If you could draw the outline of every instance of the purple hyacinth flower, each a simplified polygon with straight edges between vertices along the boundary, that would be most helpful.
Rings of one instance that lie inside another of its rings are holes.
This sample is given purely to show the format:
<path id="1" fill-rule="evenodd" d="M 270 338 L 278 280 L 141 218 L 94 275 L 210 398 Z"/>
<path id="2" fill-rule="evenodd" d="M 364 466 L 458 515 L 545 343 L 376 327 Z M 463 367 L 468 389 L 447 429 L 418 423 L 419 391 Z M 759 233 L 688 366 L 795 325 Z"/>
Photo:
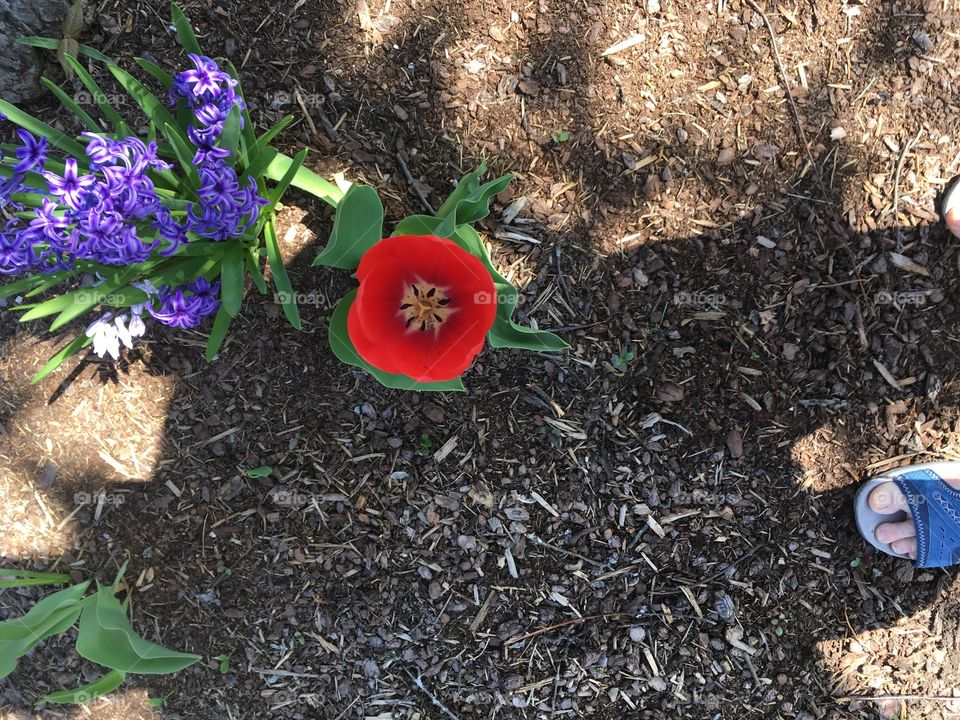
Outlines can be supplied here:
<path id="1" fill-rule="evenodd" d="M 23 145 L 16 150 L 16 155 L 20 160 L 13 168 L 15 173 L 24 173 L 43 166 L 46 161 L 46 153 L 48 142 L 45 137 L 36 138 L 31 134 L 25 130 L 18 130 L 17 134 Z"/>
<path id="2" fill-rule="evenodd" d="M 200 299 L 201 303 L 199 311 L 201 315 L 208 316 L 216 313 L 219 308 L 219 304 L 220 282 L 218 281 L 212 284 L 203 277 L 199 277 L 188 287 L 193 293 L 194 297 Z"/>
<path id="3" fill-rule="evenodd" d="M 29 269 L 36 262 L 36 257 L 29 242 L 15 231 L 11 233 L 12 228 L 8 226 L 7 231 L 0 232 L 0 274 L 15 274 Z"/>
<path id="4" fill-rule="evenodd" d="M 64 174 L 62 178 L 52 172 L 44 172 L 43 175 L 48 182 L 50 192 L 61 199 L 66 206 L 73 210 L 80 211 L 82 207 L 82 201 L 88 189 L 98 181 L 91 175 L 78 176 L 77 160 L 70 158 L 65 161 Z"/>
<path id="5" fill-rule="evenodd" d="M 148 305 L 148 310 L 155 319 L 164 324 L 175 328 L 187 329 L 195 327 L 199 324 L 203 317 L 200 312 L 201 300 L 193 296 L 188 297 L 184 295 L 184 288 L 178 288 L 172 292 L 167 289 L 161 290 L 159 298 L 161 306 L 158 310 Z"/>

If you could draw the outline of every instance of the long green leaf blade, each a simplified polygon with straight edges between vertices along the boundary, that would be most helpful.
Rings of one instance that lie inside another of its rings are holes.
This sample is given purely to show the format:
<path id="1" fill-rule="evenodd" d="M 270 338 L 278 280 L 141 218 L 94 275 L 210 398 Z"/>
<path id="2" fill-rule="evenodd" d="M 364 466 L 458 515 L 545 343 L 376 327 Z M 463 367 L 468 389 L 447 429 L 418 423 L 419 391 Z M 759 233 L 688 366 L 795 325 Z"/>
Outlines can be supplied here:
<path id="1" fill-rule="evenodd" d="M 38 136 L 46 137 L 51 144 L 78 159 L 85 159 L 85 148 L 79 142 L 51 126 L 36 119 L 5 100 L 0 99 L 0 112 L 12 122 Z"/>
<path id="2" fill-rule="evenodd" d="M 279 247 L 274 223 L 271 218 L 267 223 L 264 230 L 264 237 L 271 274 L 281 302 L 284 313 L 291 325 L 298 330 L 303 329 L 295 296 Z"/>
<path id="3" fill-rule="evenodd" d="M 70 575 L 59 573 L 48 573 L 5 568 L 0 568 L 0 588 L 8 588 L 58 584 L 66 583 L 70 581 Z"/>
<path id="4" fill-rule="evenodd" d="M 52 81 L 45 77 L 40 79 L 46 87 L 59 99 L 61 103 L 77 117 L 85 126 L 91 132 L 99 133 L 103 130 L 90 115 L 77 104 L 78 103 Z"/>
<path id="5" fill-rule="evenodd" d="M 244 251 L 242 244 L 238 241 L 232 240 L 226 250 L 221 268 L 221 296 L 223 307 L 233 318 L 239 314 L 243 295 L 245 280 L 243 255 Z"/>
<path id="6" fill-rule="evenodd" d="M 172 19 L 178 37 L 182 46 L 186 52 L 201 55 L 202 52 L 190 22 L 178 5 L 172 3 L 171 7 Z"/>
<path id="7" fill-rule="evenodd" d="M 22 45 L 57 51 L 60 39 L 35 36 L 26 36 L 17 38 L 16 42 Z M 81 54 L 108 65 L 115 64 L 114 60 L 94 48 L 84 44 L 79 44 L 78 49 Z"/>
<path id="8" fill-rule="evenodd" d="M 223 304 L 221 304 L 214 321 L 213 327 L 209 336 L 205 354 L 206 360 L 212 363 L 222 346 L 234 318 L 227 310 Z"/>
<path id="9" fill-rule="evenodd" d="M 36 384 L 40 382 L 44 379 L 70 357 L 77 353 L 83 348 L 91 344 L 93 340 L 84 334 L 78 336 L 53 356 L 48 361 L 31 379 L 31 384 Z"/>
<path id="10" fill-rule="evenodd" d="M 340 188 L 304 167 L 298 167 L 290 185 L 309 193 L 335 207 L 345 194 Z M 278 154 L 266 169 L 266 176 L 276 181 L 285 176 L 294 161 L 286 155 Z"/>
<path id="11" fill-rule="evenodd" d="M 51 693 L 38 700 L 36 704 L 48 703 L 59 704 L 81 704 L 105 695 L 118 688 L 124 682 L 125 674 L 117 670 L 113 670 L 94 681 L 73 690 L 68 690 Z"/>
<path id="12" fill-rule="evenodd" d="M 110 102 L 99 85 L 77 59 L 68 55 L 64 57 L 68 64 L 74 71 L 89 93 L 100 111 L 110 123 L 118 135 L 125 136 L 130 134 L 129 128 L 126 123 Z"/>
<path id="13" fill-rule="evenodd" d="M 23 616 L 0 623 L 0 679 L 9 674 L 14 668 L 18 659 L 31 650 L 44 639 L 69 629 L 80 615 L 81 599 L 89 585 L 88 581 L 51 594 L 37 603 Z"/>

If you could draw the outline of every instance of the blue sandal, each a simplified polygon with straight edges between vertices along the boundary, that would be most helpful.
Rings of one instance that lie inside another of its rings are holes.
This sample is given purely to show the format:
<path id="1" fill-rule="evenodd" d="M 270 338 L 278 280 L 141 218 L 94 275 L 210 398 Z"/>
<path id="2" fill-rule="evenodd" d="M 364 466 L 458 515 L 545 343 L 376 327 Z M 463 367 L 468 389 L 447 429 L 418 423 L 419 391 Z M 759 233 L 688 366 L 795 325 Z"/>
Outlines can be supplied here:
<path id="1" fill-rule="evenodd" d="M 900 558 L 909 559 L 906 555 L 894 551 L 890 545 L 876 539 L 876 529 L 880 524 L 900 522 L 912 518 L 916 526 L 917 548 L 916 568 L 937 568 L 960 564 L 960 492 L 942 479 L 942 475 L 960 478 L 960 463 L 933 463 L 902 468 L 865 483 L 857 494 L 855 511 L 858 527 L 864 538 L 873 546 L 884 553 Z M 906 498 L 909 511 L 902 509 L 886 514 L 876 512 L 869 507 L 868 500 L 870 493 L 880 485 L 889 482 L 894 482 Z"/>

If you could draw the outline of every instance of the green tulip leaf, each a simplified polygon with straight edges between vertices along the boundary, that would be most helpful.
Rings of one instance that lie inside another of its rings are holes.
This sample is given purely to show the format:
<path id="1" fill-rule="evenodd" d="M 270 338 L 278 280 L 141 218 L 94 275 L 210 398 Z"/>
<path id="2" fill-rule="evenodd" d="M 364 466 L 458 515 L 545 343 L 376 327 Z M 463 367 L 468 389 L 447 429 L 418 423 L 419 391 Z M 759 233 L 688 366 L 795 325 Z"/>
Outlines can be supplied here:
<path id="1" fill-rule="evenodd" d="M 73 690 L 68 690 L 51 693 L 37 701 L 37 705 L 44 703 L 63 704 L 81 704 L 110 693 L 121 685 L 125 678 L 125 674 L 117 670 L 113 670 L 90 683 Z"/>
<path id="2" fill-rule="evenodd" d="M 7 676 L 15 667 L 18 659 L 30 651 L 40 642 L 46 638 L 66 631 L 74 624 L 81 613 L 81 600 L 90 582 L 88 581 L 54 593 L 35 604 L 24 616 L 0 623 L 0 678 Z"/>
<path id="3" fill-rule="evenodd" d="M 431 391 L 446 391 L 463 392 L 465 388 L 460 378 L 441 382 L 422 383 L 404 375 L 387 373 L 374 368 L 359 355 L 350 338 L 347 329 L 347 319 L 350 308 L 355 299 L 357 290 L 353 289 L 339 301 L 330 320 L 329 333 L 329 342 L 336 357 L 346 364 L 361 368 L 367 372 L 383 385 L 389 388 L 404 390 Z"/>
<path id="4" fill-rule="evenodd" d="M 164 674 L 178 671 L 202 659 L 197 655 L 173 651 L 142 638 L 136 634 L 122 606 L 115 596 L 115 586 L 102 586 L 85 603 L 81 614 L 76 648 L 78 653 L 87 660 L 124 673 L 151 674 Z"/>
<path id="5" fill-rule="evenodd" d="M 492 347 L 501 348 L 515 348 L 543 352 L 561 351 L 569 347 L 564 341 L 553 333 L 521 326 L 514 322 L 512 318 L 515 309 L 518 304 L 519 294 L 516 288 L 499 273 L 493 264 L 488 250 L 477 232 L 468 225 L 460 225 L 451 239 L 464 249 L 479 258 L 484 264 L 493 278 L 497 297 L 497 312 L 494 324 L 488 334 L 488 339 Z"/>
<path id="6" fill-rule="evenodd" d="M 6 568 L 0 568 L 0 589 L 4 588 L 23 587 L 41 585 L 62 584 L 70 581 L 70 576 L 66 574 L 37 572 Z"/>
<path id="7" fill-rule="evenodd" d="M 506 189 L 513 177 L 509 174 L 483 184 L 480 183 L 480 178 L 486 170 L 485 164 L 481 164 L 479 168 L 463 177 L 456 188 L 438 210 L 436 215 L 445 221 L 441 226 L 443 233 L 442 237 L 450 237 L 458 226 L 473 223 L 489 215 L 489 203 L 491 198 Z"/>
<path id="8" fill-rule="evenodd" d="M 355 269 L 362 257 L 371 247 L 382 239 L 384 210 L 381 202 L 375 190 L 369 186 L 352 185 L 337 206 L 334 223 L 329 242 L 323 252 L 314 259 L 313 266 L 321 265 L 346 269 Z"/>

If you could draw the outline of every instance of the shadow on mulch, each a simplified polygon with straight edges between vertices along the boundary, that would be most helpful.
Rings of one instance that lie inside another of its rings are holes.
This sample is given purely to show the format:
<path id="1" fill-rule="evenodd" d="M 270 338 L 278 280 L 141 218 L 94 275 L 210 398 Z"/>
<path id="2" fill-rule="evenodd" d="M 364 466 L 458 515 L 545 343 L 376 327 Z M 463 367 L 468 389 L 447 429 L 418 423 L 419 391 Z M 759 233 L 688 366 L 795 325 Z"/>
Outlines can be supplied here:
<path id="1" fill-rule="evenodd" d="M 870 711 L 834 696 L 864 693 L 865 682 L 930 690 L 957 684 L 958 668 L 948 655 L 918 679 L 902 659 L 957 637 L 955 572 L 922 573 L 864 552 L 849 510 L 860 480 L 904 462 L 954 454 L 958 399 L 952 242 L 934 225 L 866 230 L 839 210 L 865 177 L 862 156 L 838 146 L 819 155 L 830 197 L 788 156 L 800 143 L 766 122 L 751 151 L 720 164 L 727 136 L 693 115 L 646 123 L 625 150 L 600 139 L 610 89 L 592 19 L 579 24 L 548 3 L 527 37 L 517 38 L 521 70 L 496 84 L 486 144 L 461 142 L 446 113 L 457 103 L 485 110 L 468 72 L 452 78 L 424 52 L 454 53 L 483 11 L 446 4 L 382 30 L 395 41 L 388 56 L 355 63 L 332 90 L 310 75 L 307 107 L 337 129 L 308 141 L 335 150 L 384 193 L 390 218 L 421 211 L 393 156 L 400 151 L 415 175 L 453 179 L 473 157 L 489 153 L 493 170 L 524 168 L 504 206 L 531 192 L 523 223 L 485 222 L 502 267 L 511 268 L 526 297 L 520 318 L 562 328 L 572 347 L 569 357 L 486 351 L 467 376 L 468 395 L 435 397 L 387 391 L 335 361 L 326 344 L 325 317 L 352 281 L 308 266 L 326 226 L 308 217 L 287 246 L 294 284 L 305 297 L 303 334 L 287 328 L 277 305 L 252 294 L 218 363 L 202 365 L 201 336 L 163 333 L 128 365 L 77 364 L 60 386 L 25 387 L 36 357 L 27 357 L 5 378 L 2 452 L 15 460 L 12 469 L 39 482 L 9 500 L 25 508 L 36 491 L 57 523 L 76 510 L 77 492 L 104 499 L 66 522 L 63 561 L 107 577 L 129 556 L 138 627 L 154 640 L 206 655 L 203 665 L 141 685 L 170 696 L 165 711 L 183 717 L 364 717 L 380 712 L 440 714 L 412 677 L 461 718 L 544 713 L 603 718 L 634 712 L 700 717 L 734 712 L 770 717 L 849 717 Z M 26 700 L 75 681 L 83 664 L 56 643 L 27 660 L 4 686 L 4 704 L 26 707 Z M 891 248 L 919 255 L 932 277 L 908 279 L 885 265 Z M 378 97 L 360 78 L 399 78 L 412 64 L 423 81 Z M 736 44 L 721 67 L 773 63 L 761 33 L 758 53 Z M 825 100 L 802 104 L 804 117 L 831 118 Z M 215 33 L 219 14 L 194 8 L 206 32 Z M 337 6 L 324 17 L 345 34 L 349 18 Z M 253 85 L 265 108 L 272 98 L 269 75 Z M 759 93 L 751 118 L 776 106 Z M 231 671 L 220 675 L 214 656 L 231 654 Z M 128 421 L 134 405 L 159 424 Z M 358 102 L 342 91 L 353 83 L 368 90 Z M 423 185 L 434 207 L 447 189 Z M 684 79 L 694 90 L 722 75 Z M 244 472 L 268 465 L 272 475 L 253 479 Z M 896 305 L 877 298 L 920 291 Z M 877 53 L 875 73 L 897 56 Z M 625 76 L 617 98 L 636 94 Z M 695 219 L 702 232 L 680 232 Z M 732 189 L 754 185 L 747 199 Z M 569 127 L 571 141 L 551 139 Z"/>

